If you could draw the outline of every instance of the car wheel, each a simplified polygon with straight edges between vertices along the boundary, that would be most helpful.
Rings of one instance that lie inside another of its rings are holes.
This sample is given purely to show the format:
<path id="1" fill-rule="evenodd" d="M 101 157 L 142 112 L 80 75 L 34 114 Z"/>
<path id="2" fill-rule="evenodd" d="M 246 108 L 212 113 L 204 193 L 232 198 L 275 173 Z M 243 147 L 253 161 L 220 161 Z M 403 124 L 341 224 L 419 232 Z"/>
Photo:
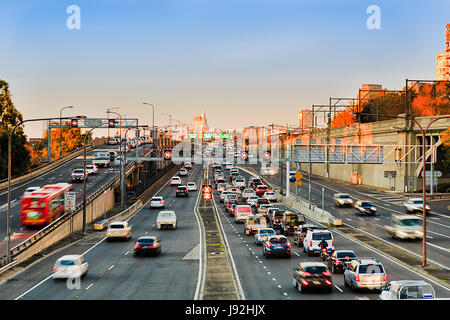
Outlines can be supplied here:
<path id="1" fill-rule="evenodd" d="M 300 285 L 297 285 L 297 289 L 300 294 L 304 293 L 305 292 L 305 288 L 303 288 L 302 284 L 298 284 Z"/>

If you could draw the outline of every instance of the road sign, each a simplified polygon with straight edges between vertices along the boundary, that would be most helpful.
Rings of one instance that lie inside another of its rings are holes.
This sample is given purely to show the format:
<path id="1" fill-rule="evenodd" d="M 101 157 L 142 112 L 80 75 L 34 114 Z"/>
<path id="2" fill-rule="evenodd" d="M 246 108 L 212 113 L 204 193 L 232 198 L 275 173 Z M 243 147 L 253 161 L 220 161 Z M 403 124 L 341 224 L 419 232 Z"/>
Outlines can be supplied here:
<path id="1" fill-rule="evenodd" d="M 190 139 L 195 138 L 199 137 L 198 136 L 198 134 L 196 133 L 189 133 L 188 136 Z"/>
<path id="2" fill-rule="evenodd" d="M 293 176 L 298 180 L 300 180 L 303 176 L 300 172 L 295 172 L 297 173 Z"/>
<path id="3" fill-rule="evenodd" d="M 72 211 L 74 211 L 76 207 L 76 192 L 74 191 L 68 191 L 64 193 L 65 205 L 65 210 Z"/>
<path id="4" fill-rule="evenodd" d="M 438 178 L 442 176 L 442 172 L 440 171 L 434 171 L 434 175 L 435 179 L 437 176 Z M 429 178 L 427 179 L 431 178 L 431 171 L 426 171 L 426 178 Z M 423 172 L 422 170 L 421 175 L 423 178 Z"/>
<path id="5" fill-rule="evenodd" d="M 212 139 L 213 138 L 213 134 L 211 133 L 204 133 L 203 136 L 204 139 Z"/>
<path id="6" fill-rule="evenodd" d="M 242 152 L 241 153 L 241 158 L 245 160 L 246 159 L 248 158 L 248 153 L 244 151 Z"/>
<path id="7" fill-rule="evenodd" d="M 211 186 L 207 185 L 205 185 L 204 187 L 203 185 L 202 191 L 205 193 L 211 193 L 212 191 L 212 190 Z"/>
<path id="8" fill-rule="evenodd" d="M 301 186 L 302 185 L 302 181 L 300 180 L 296 180 L 295 183 L 296 186 Z"/>
<path id="9" fill-rule="evenodd" d="M 230 138 L 230 134 L 228 133 L 221 133 L 221 138 L 224 139 L 229 139 Z"/>
<path id="10" fill-rule="evenodd" d="M 172 154 L 171 153 L 170 151 L 165 151 L 164 154 L 164 158 L 167 160 L 171 159 Z"/>
<path id="11" fill-rule="evenodd" d="M 270 152 L 265 152 L 263 156 L 264 158 L 264 159 L 268 160 L 272 157 L 271 156 Z"/>

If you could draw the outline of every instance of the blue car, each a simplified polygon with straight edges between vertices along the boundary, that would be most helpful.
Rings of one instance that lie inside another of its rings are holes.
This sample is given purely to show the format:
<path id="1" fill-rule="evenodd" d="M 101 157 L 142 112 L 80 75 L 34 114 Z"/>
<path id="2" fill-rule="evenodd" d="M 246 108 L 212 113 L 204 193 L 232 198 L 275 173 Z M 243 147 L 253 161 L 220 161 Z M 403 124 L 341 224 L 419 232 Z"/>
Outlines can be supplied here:
<path id="1" fill-rule="evenodd" d="M 289 258 L 291 257 L 291 244 L 287 238 L 286 236 L 280 235 L 271 235 L 273 236 L 268 236 L 263 244 L 263 256 L 264 256 L 268 259 L 272 256 L 277 256 L 281 255 L 286 257 Z"/>
<path id="2" fill-rule="evenodd" d="M 274 229 L 270 228 L 261 228 L 254 234 L 255 244 L 259 246 L 260 245 L 266 240 L 268 236 L 275 235 L 276 235 L 276 233 Z"/>

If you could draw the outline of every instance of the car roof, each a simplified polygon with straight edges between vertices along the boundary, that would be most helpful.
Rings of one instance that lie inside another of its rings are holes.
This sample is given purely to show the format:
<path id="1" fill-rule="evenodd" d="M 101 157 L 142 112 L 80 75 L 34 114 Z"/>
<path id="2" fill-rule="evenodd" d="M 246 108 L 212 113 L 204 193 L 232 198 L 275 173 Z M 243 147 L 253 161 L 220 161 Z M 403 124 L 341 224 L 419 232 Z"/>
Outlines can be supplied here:
<path id="1" fill-rule="evenodd" d="M 317 266 L 327 267 L 326 266 L 324 263 L 318 262 L 313 262 L 309 261 L 307 262 L 299 262 L 299 266 L 300 265 L 304 267 Z"/>
<path id="2" fill-rule="evenodd" d="M 270 235 L 269 239 L 274 238 L 283 238 L 287 239 L 287 237 L 283 235 L 277 235 L 279 234 L 271 236 Z"/>
<path id="3" fill-rule="evenodd" d="M 390 284 L 407 285 L 427 285 L 431 286 L 432 285 L 423 280 L 393 280 L 395 281 L 391 281 Z"/>
<path id="4" fill-rule="evenodd" d="M 138 238 L 137 241 L 147 239 L 152 239 L 154 240 L 158 238 L 158 236 L 142 236 Z"/>
<path id="5" fill-rule="evenodd" d="M 66 260 L 74 260 L 78 259 L 83 256 L 81 255 L 65 255 L 57 259 L 57 261 Z"/>

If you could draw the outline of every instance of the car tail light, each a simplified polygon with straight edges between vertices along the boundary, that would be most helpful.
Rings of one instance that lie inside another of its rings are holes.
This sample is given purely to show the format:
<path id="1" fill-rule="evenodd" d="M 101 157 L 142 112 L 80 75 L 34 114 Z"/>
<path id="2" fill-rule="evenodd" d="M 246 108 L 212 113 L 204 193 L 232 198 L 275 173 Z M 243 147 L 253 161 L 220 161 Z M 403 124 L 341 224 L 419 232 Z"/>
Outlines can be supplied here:
<path id="1" fill-rule="evenodd" d="M 332 239 L 332 246 L 334 246 L 334 239 Z"/>
<path id="2" fill-rule="evenodd" d="M 303 276 L 305 277 L 309 277 L 312 275 L 308 272 L 303 272 Z"/>
<path id="3" fill-rule="evenodd" d="M 312 247 L 312 240 L 310 240 L 310 247 Z"/>
<path id="4" fill-rule="evenodd" d="M 326 248 L 322 248 L 322 252 L 326 252 L 328 250 Z"/>
<path id="5" fill-rule="evenodd" d="M 359 275 L 357 273 L 355 276 L 355 281 L 358 282 L 360 281 Z"/>
<path id="6" fill-rule="evenodd" d="M 332 284 L 329 280 L 325 280 L 325 283 L 328 285 L 332 285 Z"/>
<path id="7" fill-rule="evenodd" d="M 306 280 L 302 280 L 301 283 L 305 286 L 307 286 L 309 284 Z"/>
<path id="8" fill-rule="evenodd" d="M 136 244 L 134 248 L 137 249 L 141 248 L 143 246 L 138 244 L 137 245 Z"/>
<path id="9" fill-rule="evenodd" d="M 336 259 L 335 262 L 337 264 L 341 263 L 342 261 L 338 259 Z"/>
<path id="10" fill-rule="evenodd" d="M 59 266 L 55 268 L 54 267 L 53 272 L 55 272 L 59 269 L 60 269 L 61 266 Z"/>
<path id="11" fill-rule="evenodd" d="M 330 272 L 326 271 L 321 273 L 323 273 L 323 275 L 327 276 L 331 276 Z"/>
<path id="12" fill-rule="evenodd" d="M 383 281 L 387 281 L 387 274 L 385 273 L 384 272 Z"/>
<path id="13" fill-rule="evenodd" d="M 289 242 L 286 243 L 286 244 L 289 249 L 291 247 L 291 243 Z"/>

